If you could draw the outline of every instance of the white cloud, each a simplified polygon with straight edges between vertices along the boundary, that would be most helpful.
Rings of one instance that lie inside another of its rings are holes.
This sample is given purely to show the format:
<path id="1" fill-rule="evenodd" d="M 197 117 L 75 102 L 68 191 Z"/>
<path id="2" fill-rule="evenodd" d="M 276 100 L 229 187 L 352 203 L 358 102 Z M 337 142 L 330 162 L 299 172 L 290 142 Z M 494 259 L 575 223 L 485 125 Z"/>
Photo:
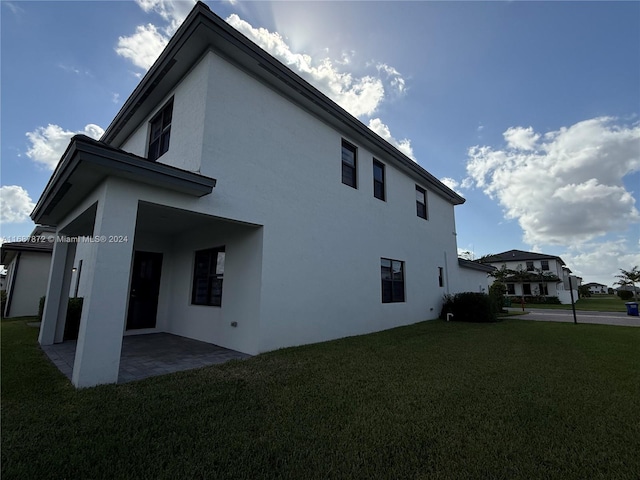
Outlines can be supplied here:
<path id="1" fill-rule="evenodd" d="M 567 252 L 560 255 L 574 274 L 583 278 L 584 283 L 595 282 L 604 284 L 613 287 L 616 280 L 615 276 L 620 273 L 620 269 L 629 270 L 640 263 L 640 251 L 629 246 L 625 239 L 597 243 L 588 243 L 575 248 L 571 248 Z"/>
<path id="2" fill-rule="evenodd" d="M 410 158 L 415 161 L 414 155 L 410 140 L 406 139 L 398 140 L 392 136 L 387 125 L 382 122 L 378 117 L 370 120 L 368 125 L 371 130 L 393 145 Z"/>
<path id="3" fill-rule="evenodd" d="M 137 26 L 135 34 L 125 37 L 119 37 L 116 50 L 117 54 L 132 61 L 136 66 L 146 70 L 153 64 L 169 41 L 169 37 L 160 33 L 153 24 Z"/>
<path id="4" fill-rule="evenodd" d="M 29 220 L 29 216 L 35 205 L 32 201 L 27 191 L 18 185 L 0 186 L 0 220 L 4 223 L 17 223 Z"/>
<path id="5" fill-rule="evenodd" d="M 570 127 L 540 135 L 531 128 L 512 127 L 503 133 L 508 147 L 504 149 L 494 149 L 488 146 L 474 146 L 468 150 L 467 177 L 463 183 L 463 187 L 476 186 L 503 205 L 507 219 L 517 219 L 524 232 L 524 241 L 531 245 L 555 244 L 564 245 L 583 243 L 612 231 L 626 231 L 631 224 L 640 221 L 640 214 L 636 208 L 632 194 L 625 189 L 622 179 L 626 175 L 640 170 L 640 125 L 627 126 L 615 125 L 615 118 L 601 117 L 580 122 Z"/>
<path id="6" fill-rule="evenodd" d="M 71 138 L 77 134 L 83 134 L 95 139 L 99 139 L 103 135 L 104 130 L 96 124 L 89 124 L 81 131 L 75 132 L 65 130 L 59 126 L 54 124 L 50 124 L 45 127 L 38 127 L 32 132 L 25 133 L 31 144 L 26 153 L 29 158 L 51 170 L 55 168 L 68 145 Z"/>
<path id="7" fill-rule="evenodd" d="M 360 117 L 373 115 L 385 98 L 385 81 L 388 89 L 401 93 L 405 91 L 405 82 L 400 73 L 394 68 L 382 63 L 376 64 L 376 76 L 372 75 L 355 76 L 348 72 L 339 71 L 335 64 L 344 65 L 349 63 L 352 53 L 336 62 L 328 58 L 316 60 L 306 54 L 294 53 L 279 33 L 270 31 L 264 28 L 255 28 L 236 14 L 232 14 L 225 20 L 232 26 L 282 62 L 306 78 L 324 93 L 354 116 Z M 380 75 L 384 73 L 384 82 Z"/>
<path id="8" fill-rule="evenodd" d="M 504 132 L 503 135 L 509 148 L 523 150 L 533 150 L 537 141 L 540 139 L 540 135 L 535 133 L 532 127 L 525 128 L 521 127 L 511 127 Z"/>
<path id="9" fill-rule="evenodd" d="M 172 36 L 184 20 L 193 7 L 195 1 L 175 0 L 136 0 L 136 3 L 147 13 L 154 12 L 160 15 L 169 25 L 164 29 L 166 34 Z"/>
<path id="10" fill-rule="evenodd" d="M 462 186 L 459 182 L 454 179 L 450 177 L 445 177 L 440 179 L 440 181 L 452 190 L 458 194 L 462 196 L 464 195 L 457 189 Z"/>

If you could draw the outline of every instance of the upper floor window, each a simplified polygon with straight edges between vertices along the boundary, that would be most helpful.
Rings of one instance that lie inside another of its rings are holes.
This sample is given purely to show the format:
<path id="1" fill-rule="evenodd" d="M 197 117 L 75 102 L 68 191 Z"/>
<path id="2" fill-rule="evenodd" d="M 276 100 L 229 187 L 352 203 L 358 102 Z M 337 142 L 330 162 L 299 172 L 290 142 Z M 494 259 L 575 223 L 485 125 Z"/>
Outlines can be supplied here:
<path id="1" fill-rule="evenodd" d="M 534 262 L 532 261 L 527 261 L 526 264 L 526 270 L 529 271 L 534 271 Z"/>
<path id="2" fill-rule="evenodd" d="M 148 159 L 154 161 L 168 151 L 169 147 L 172 118 L 173 98 L 154 116 L 150 123 L 150 130 L 148 154 Z"/>
<path id="3" fill-rule="evenodd" d="M 356 147 L 343 140 L 342 143 L 342 183 L 350 186 L 357 189 L 357 168 Z"/>
<path id="4" fill-rule="evenodd" d="M 382 293 L 382 303 L 388 303 L 405 302 L 404 262 L 396 260 L 381 258 L 381 271 Z"/>
<path id="5" fill-rule="evenodd" d="M 426 190 L 416 184 L 416 200 L 417 216 L 426 219 L 428 219 L 427 203 L 427 199 Z"/>
<path id="6" fill-rule="evenodd" d="M 386 200 L 385 189 L 385 166 L 380 162 L 374 159 L 373 164 L 373 177 L 374 193 L 374 197 L 384 201 Z"/>
<path id="7" fill-rule="evenodd" d="M 225 246 L 195 252 L 194 276 L 192 290 L 192 304 L 197 305 L 221 306 L 222 291 L 225 257 Z"/>
<path id="8" fill-rule="evenodd" d="M 548 260 L 542 260 L 541 263 L 541 269 L 544 271 L 548 271 L 549 269 L 549 264 Z"/>

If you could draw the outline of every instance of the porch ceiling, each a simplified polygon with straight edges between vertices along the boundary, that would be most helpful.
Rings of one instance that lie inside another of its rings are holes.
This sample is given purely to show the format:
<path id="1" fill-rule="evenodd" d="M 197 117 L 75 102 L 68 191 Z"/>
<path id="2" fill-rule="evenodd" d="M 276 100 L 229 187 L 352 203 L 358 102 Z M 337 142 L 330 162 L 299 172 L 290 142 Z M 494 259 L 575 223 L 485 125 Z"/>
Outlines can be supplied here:
<path id="1" fill-rule="evenodd" d="M 169 235 L 188 231 L 201 228 L 205 225 L 221 222 L 232 224 L 242 227 L 259 227 L 259 225 L 236 221 L 228 219 L 181 209 L 145 202 L 139 202 L 137 219 L 136 224 L 136 234 Z"/>
<path id="2" fill-rule="evenodd" d="M 55 225 L 73 208 L 106 178 L 112 176 L 124 178 L 193 196 L 200 197 L 211 193 L 216 183 L 215 179 L 145 159 L 112 147 L 82 135 L 78 135 L 73 138 L 32 213 L 31 217 L 36 224 Z"/>

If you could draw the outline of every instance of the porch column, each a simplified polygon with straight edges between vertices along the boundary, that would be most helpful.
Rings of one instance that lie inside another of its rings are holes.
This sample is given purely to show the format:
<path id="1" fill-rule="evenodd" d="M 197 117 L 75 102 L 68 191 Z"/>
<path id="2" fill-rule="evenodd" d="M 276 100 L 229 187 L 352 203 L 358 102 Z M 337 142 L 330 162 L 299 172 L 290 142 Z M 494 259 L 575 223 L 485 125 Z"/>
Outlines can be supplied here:
<path id="1" fill-rule="evenodd" d="M 84 299 L 72 379 L 73 384 L 79 388 L 117 382 L 129 292 L 130 272 L 138 204 L 137 198 L 131 195 L 131 190 L 113 181 L 108 184 L 103 197 L 98 203 L 95 221 L 93 238 L 104 237 L 95 244 L 95 255 L 91 256 L 84 268 L 86 273 L 87 289 Z"/>
<path id="2" fill-rule="evenodd" d="M 68 302 L 72 268 L 75 252 L 76 245 L 65 242 L 56 242 L 54 245 L 42 321 L 38 340 L 41 345 L 51 345 L 55 343 L 59 343 L 63 341 L 64 331 Z"/>

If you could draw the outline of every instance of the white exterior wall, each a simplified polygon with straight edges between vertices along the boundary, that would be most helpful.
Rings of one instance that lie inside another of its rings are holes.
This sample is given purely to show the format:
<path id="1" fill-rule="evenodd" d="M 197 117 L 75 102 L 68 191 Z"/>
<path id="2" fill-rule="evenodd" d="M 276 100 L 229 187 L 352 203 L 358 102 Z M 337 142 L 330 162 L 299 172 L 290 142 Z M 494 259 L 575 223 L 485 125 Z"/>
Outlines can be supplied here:
<path id="1" fill-rule="evenodd" d="M 260 229 L 207 228 L 176 237 L 163 262 L 161 298 L 169 292 L 171 302 L 159 304 L 158 328 L 250 353 L 364 333 L 435 318 L 439 313 L 443 295 L 459 281 L 453 205 L 391 165 L 386 157 L 375 157 L 386 165 L 386 203 L 373 197 L 372 154 L 351 138 L 344 138 L 358 147 L 358 190 L 341 184 L 341 134 L 210 51 L 175 90 L 170 149 L 159 161 L 184 169 L 196 170 L 219 181 L 212 194 L 177 206 L 225 218 L 265 226 Z M 222 244 L 227 248 L 222 308 L 190 305 L 194 251 Z M 406 303 L 381 303 L 380 257 L 404 261 Z M 121 148 L 144 156 L 149 118 Z M 429 221 L 416 216 L 415 183 L 427 189 Z M 445 287 L 438 286 L 438 267 L 447 267 Z M 159 196 L 156 203 L 173 204 Z M 143 189 L 137 188 L 136 194 L 144 198 Z M 238 321 L 238 327 L 229 327 L 232 321 Z"/>
<path id="2" fill-rule="evenodd" d="M 482 293 L 488 293 L 488 289 L 490 282 L 487 272 L 485 272 L 469 268 L 465 268 L 458 266 L 456 258 L 457 275 L 457 279 L 455 283 L 455 289 L 451 293 L 473 292 Z"/>
<path id="3" fill-rule="evenodd" d="M 14 259 L 8 267 L 9 288 L 11 297 L 11 301 L 9 313 L 9 317 L 30 316 L 36 316 L 38 312 L 40 298 L 46 294 L 51 258 L 51 252 L 42 253 L 22 251 L 20 255 L 19 265 L 17 273 L 14 279 L 14 272 L 16 259 Z"/>

